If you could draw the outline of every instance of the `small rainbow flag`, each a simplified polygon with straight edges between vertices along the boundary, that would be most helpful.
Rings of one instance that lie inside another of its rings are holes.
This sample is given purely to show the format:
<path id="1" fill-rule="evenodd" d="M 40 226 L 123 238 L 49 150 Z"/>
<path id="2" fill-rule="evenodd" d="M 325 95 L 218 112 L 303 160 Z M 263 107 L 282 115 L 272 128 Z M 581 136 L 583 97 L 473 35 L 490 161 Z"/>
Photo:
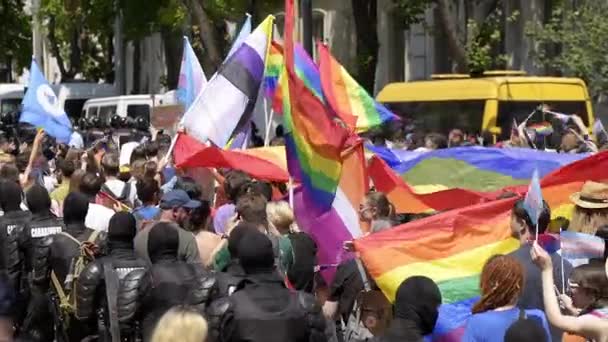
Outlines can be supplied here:
<path id="1" fill-rule="evenodd" d="M 339 117 L 352 129 L 358 133 L 367 131 L 372 128 L 381 125 L 386 122 L 399 119 L 398 117 L 382 105 L 378 103 L 369 95 L 367 91 L 356 82 L 343 66 L 338 63 L 333 57 L 326 46 L 322 43 L 318 43 L 318 48 L 320 56 L 319 63 L 321 71 L 321 81 L 324 93 L 329 104 Z"/>
<path id="2" fill-rule="evenodd" d="M 294 18 L 293 9 L 293 0 L 286 0 L 285 37 L 285 45 L 286 77 L 280 77 L 280 88 L 282 93 L 283 112 L 289 173 L 302 183 L 304 201 L 310 204 L 315 214 L 322 214 L 331 210 L 342 171 L 342 153 L 349 134 L 347 130 L 331 119 L 327 109 L 298 75 L 295 68 L 293 33 Z"/>
<path id="3" fill-rule="evenodd" d="M 284 66 L 283 50 L 281 46 L 277 42 L 273 41 L 270 47 L 267 58 L 266 63 L 264 75 L 264 87 L 267 98 L 272 100 L 277 92 L 277 88 L 279 83 L 279 77 Z"/>
<path id="4" fill-rule="evenodd" d="M 527 127 L 527 129 L 535 131 L 538 136 L 547 136 L 553 133 L 553 128 L 550 122 L 542 122 L 540 123 L 533 124 Z"/>

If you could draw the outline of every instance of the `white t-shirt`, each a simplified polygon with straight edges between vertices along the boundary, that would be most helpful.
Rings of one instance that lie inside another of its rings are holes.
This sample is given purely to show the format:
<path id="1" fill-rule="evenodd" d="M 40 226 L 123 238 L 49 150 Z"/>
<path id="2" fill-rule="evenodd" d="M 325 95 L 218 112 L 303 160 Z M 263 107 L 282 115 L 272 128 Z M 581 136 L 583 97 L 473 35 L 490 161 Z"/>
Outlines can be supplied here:
<path id="1" fill-rule="evenodd" d="M 120 197 L 122 194 L 125 186 L 132 186 L 129 194 L 128 200 L 132 205 L 136 203 L 137 193 L 135 183 L 126 183 L 117 179 L 110 179 L 112 180 L 107 180 L 105 184 L 116 197 Z"/>
<path id="2" fill-rule="evenodd" d="M 114 216 L 115 212 L 112 210 L 102 205 L 98 204 L 90 203 L 86 218 L 85 219 L 85 226 L 91 229 L 100 231 L 107 232 L 108 230 L 110 219 Z"/>

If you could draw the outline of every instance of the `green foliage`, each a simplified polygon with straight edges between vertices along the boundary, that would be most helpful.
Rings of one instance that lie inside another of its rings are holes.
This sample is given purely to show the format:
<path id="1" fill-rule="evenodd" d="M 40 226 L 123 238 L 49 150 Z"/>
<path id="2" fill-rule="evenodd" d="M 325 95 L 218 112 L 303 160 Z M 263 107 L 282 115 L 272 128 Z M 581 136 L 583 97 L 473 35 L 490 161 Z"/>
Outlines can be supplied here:
<path id="1" fill-rule="evenodd" d="M 528 22 L 525 33 L 538 43 L 538 48 L 530 55 L 538 65 L 546 68 L 548 72 L 560 75 L 579 77 L 585 80 L 591 95 L 595 97 L 608 90 L 608 41 L 605 37 L 608 37 L 608 3 L 601 1 L 588 0 L 579 2 L 575 9 L 562 6 L 557 7 L 546 24 Z"/>
<path id="2" fill-rule="evenodd" d="M 424 14 L 426 10 L 434 1 L 432 0 L 395 0 L 394 5 L 393 12 L 392 12 L 397 22 L 401 27 L 403 29 L 408 29 L 412 25 L 420 23 L 424 20 Z"/>
<path id="3" fill-rule="evenodd" d="M 5 0 L 0 3 L 0 62 L 7 62 L 11 60 L 15 60 L 19 70 L 24 67 L 28 67 L 31 60 L 32 51 L 31 30 L 31 19 L 24 11 L 24 0 Z"/>
<path id="4" fill-rule="evenodd" d="M 467 30 L 469 38 L 466 42 L 465 47 L 469 73 L 480 73 L 485 70 L 506 68 L 507 56 L 498 52 L 503 38 L 503 20 L 504 15 L 501 2 L 500 0 L 495 9 L 480 24 L 471 18 L 467 24 Z M 519 12 L 515 11 L 508 17 L 504 18 L 507 22 L 513 22 L 517 20 Z"/>
<path id="5" fill-rule="evenodd" d="M 158 32 L 164 29 L 173 30 L 179 29 L 186 21 L 188 17 L 188 12 L 182 0 L 121 0 L 120 5 L 123 16 L 126 40 L 135 40 L 143 38 L 154 32 Z"/>

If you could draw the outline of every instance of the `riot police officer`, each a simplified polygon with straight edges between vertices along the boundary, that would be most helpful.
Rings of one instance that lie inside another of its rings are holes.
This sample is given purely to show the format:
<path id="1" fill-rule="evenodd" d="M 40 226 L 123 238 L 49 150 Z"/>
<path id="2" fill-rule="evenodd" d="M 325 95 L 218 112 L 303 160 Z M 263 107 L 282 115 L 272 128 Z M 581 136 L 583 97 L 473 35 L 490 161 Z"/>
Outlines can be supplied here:
<path id="1" fill-rule="evenodd" d="M 274 252 L 272 243 L 268 237 L 256 229 L 251 229 L 239 241 L 237 254 L 240 263 L 247 276 L 238 286 L 235 292 L 229 297 L 222 298 L 213 302 L 207 311 L 211 327 L 211 335 L 214 340 L 224 342 L 250 341 L 255 342 L 321 342 L 327 341 L 325 334 L 325 321 L 322 315 L 321 310 L 313 296 L 307 293 L 298 291 L 294 292 L 286 288 L 283 280 L 276 271 Z"/>
<path id="2" fill-rule="evenodd" d="M 138 303 L 138 310 L 132 315 L 127 315 L 121 318 L 123 320 L 136 319 L 141 327 L 144 341 L 149 341 L 154 328 L 163 314 L 173 307 L 179 305 L 186 305 L 194 307 L 198 311 L 203 313 L 215 288 L 215 278 L 205 270 L 201 263 L 189 263 L 178 261 L 179 233 L 172 223 L 166 222 L 159 222 L 150 229 L 148 240 L 148 248 L 151 266 L 141 280 L 138 287 L 139 296 Z M 123 282 L 124 286 L 132 286 L 132 279 L 138 275 L 132 271 Z M 123 298 L 119 297 L 118 308 L 123 307 Z"/>
<path id="3" fill-rule="evenodd" d="M 62 232 L 64 229 L 63 221 L 51 213 L 51 199 L 46 189 L 40 185 L 34 184 L 26 193 L 26 199 L 27 205 L 32 215 L 30 222 L 26 224 L 20 236 L 19 244 L 23 250 L 24 260 L 24 271 L 31 281 L 35 259 L 35 255 L 40 248 L 46 248 L 42 244 L 42 240 L 49 236 Z M 27 312 L 23 325 L 21 335 L 24 339 L 36 341 L 45 341 L 52 340 L 53 332 L 53 325 L 48 323 L 53 320 L 52 318 L 46 293 L 46 288 L 32 284 Z"/>
<path id="4" fill-rule="evenodd" d="M 23 271 L 24 266 L 21 248 L 19 244 L 19 237 L 32 215 L 27 211 L 23 211 L 20 206 L 22 195 L 21 187 L 15 182 L 6 180 L 0 182 L 0 206 L 4 214 L 0 219 L 0 250 L 6 251 L 0 254 L 0 273 L 5 274 L 7 281 L 6 286 L 10 286 L 12 293 L 15 293 L 15 302 L 11 306 L 13 315 L 12 320 L 18 327 L 21 323 L 25 312 L 28 296 L 27 280 Z"/>
<path id="5" fill-rule="evenodd" d="M 69 304 L 69 297 L 74 295 L 71 291 L 74 279 L 78 279 L 80 275 L 78 263 L 86 260 L 79 257 L 85 255 L 87 261 L 101 255 L 100 251 L 103 247 L 104 233 L 90 229 L 85 226 L 85 220 L 89 207 L 88 197 L 80 193 L 74 192 L 68 195 L 64 202 L 64 213 L 65 228 L 63 232 L 57 234 L 46 236 L 35 250 L 32 283 L 43 292 L 51 294 L 51 306 L 54 310 L 56 339 L 60 342 L 79 341 L 96 328 L 86 324 L 81 324 L 74 319 L 75 313 L 70 311 Z M 45 323 L 49 326 L 49 320 Z"/>
<path id="6" fill-rule="evenodd" d="M 107 255 L 92 262 L 80 274 L 76 287 L 76 318 L 84 322 L 93 320 L 97 322 L 99 341 L 135 341 L 138 330 L 133 321 L 120 320 L 123 316 L 132 314 L 137 300 L 137 293 L 130 285 L 140 282 L 147 268 L 146 262 L 136 257 L 132 242 L 136 233 L 136 222 L 133 214 L 120 212 L 114 215 L 110 220 L 107 238 Z M 120 283 L 130 274 L 130 284 L 125 284 L 120 292 Z M 118 297 L 121 297 L 121 307 L 117 307 L 118 303 Z"/>

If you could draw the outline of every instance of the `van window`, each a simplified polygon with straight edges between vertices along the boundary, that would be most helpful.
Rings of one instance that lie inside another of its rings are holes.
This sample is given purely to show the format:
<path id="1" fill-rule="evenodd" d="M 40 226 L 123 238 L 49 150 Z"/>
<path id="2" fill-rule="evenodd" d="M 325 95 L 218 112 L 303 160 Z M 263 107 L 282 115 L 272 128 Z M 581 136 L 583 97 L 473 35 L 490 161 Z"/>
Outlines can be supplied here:
<path id="1" fill-rule="evenodd" d="M 1 100 L 0 111 L 0 113 L 7 113 L 13 111 L 19 110 L 21 105 L 22 99 L 10 99 L 6 98 Z"/>
<path id="2" fill-rule="evenodd" d="M 134 104 L 132 105 L 128 105 L 127 108 L 127 116 L 134 119 L 138 117 L 144 117 L 149 123 L 150 111 L 150 106 L 146 104 Z"/>
<path id="3" fill-rule="evenodd" d="M 416 102 L 391 103 L 387 105 L 396 114 L 405 119 L 404 121 L 413 124 L 417 130 L 447 134 L 454 128 L 458 128 L 468 133 L 480 133 L 484 111 L 485 101 L 481 100 L 473 100 L 463 101 L 452 100 L 448 101 Z"/>
<path id="4" fill-rule="evenodd" d="M 97 113 L 100 118 L 103 122 L 109 123 L 110 118 L 114 115 L 117 114 L 117 108 L 116 104 L 111 106 L 105 106 L 99 107 L 98 113 Z"/>
<path id="5" fill-rule="evenodd" d="M 504 140 L 509 139 L 514 117 L 518 124 L 525 120 L 541 103 L 537 102 L 513 101 L 500 101 L 498 107 L 497 126 L 501 128 L 501 133 L 500 140 Z M 576 114 L 580 116 L 586 126 L 589 126 L 589 119 L 585 101 L 576 101 L 570 102 L 562 101 L 560 102 L 546 102 L 545 104 L 549 106 L 552 111 L 568 114 Z M 544 121 L 552 122 L 553 116 L 549 114 L 537 113 L 529 119 L 528 123 L 538 123 Z"/>
<path id="6" fill-rule="evenodd" d="M 87 99 L 69 99 L 65 101 L 64 105 L 64 109 L 68 116 L 68 117 L 73 118 L 79 118 L 85 103 Z"/>

